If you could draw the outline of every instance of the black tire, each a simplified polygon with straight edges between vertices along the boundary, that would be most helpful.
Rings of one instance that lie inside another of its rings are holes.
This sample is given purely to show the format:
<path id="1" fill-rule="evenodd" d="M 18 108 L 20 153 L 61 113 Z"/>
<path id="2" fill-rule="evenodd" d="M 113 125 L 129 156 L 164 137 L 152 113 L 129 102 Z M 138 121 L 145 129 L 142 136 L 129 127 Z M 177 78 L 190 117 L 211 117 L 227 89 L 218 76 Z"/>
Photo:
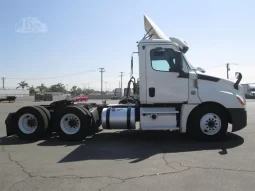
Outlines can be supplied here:
<path id="1" fill-rule="evenodd" d="M 89 117 L 90 115 L 91 121 L 91 125 L 90 126 L 89 133 L 93 134 L 99 132 L 100 130 L 99 126 L 100 128 L 100 126 L 97 125 L 94 119 L 92 114 L 91 114 L 89 110 L 84 107 L 76 105 L 76 107 L 78 107 L 82 109 L 84 112 L 85 110 L 85 114 L 86 112 Z"/>
<path id="2" fill-rule="evenodd" d="M 193 138 L 197 140 L 201 140 L 206 141 L 206 140 L 210 141 L 217 140 L 223 140 L 225 137 L 227 132 L 228 124 L 228 119 L 227 112 L 222 108 L 216 105 L 204 105 L 197 108 L 192 112 L 190 117 L 189 118 L 187 126 L 187 133 Z M 200 126 L 200 122 L 202 119 L 207 113 L 208 119 L 207 121 L 205 117 L 204 119 L 204 123 L 203 127 Z M 214 126 L 211 129 L 209 123 L 212 123 L 210 122 L 215 123 L 210 125 Z M 214 114 L 212 115 L 208 114 L 210 113 Z M 219 120 L 220 122 L 221 125 L 219 125 Z M 204 130 L 202 130 L 203 128 L 204 126 Z"/>
<path id="3" fill-rule="evenodd" d="M 51 115 L 48 109 L 43 106 L 37 105 L 39 106 L 35 106 L 41 109 L 42 111 L 43 109 L 43 111 L 46 115 L 49 123 L 51 119 Z"/>
<path id="4" fill-rule="evenodd" d="M 46 114 L 39 108 L 31 106 L 27 106 L 22 108 L 17 111 L 14 120 L 14 126 L 16 134 L 19 138 L 19 139 L 26 140 L 37 140 L 41 137 L 44 136 L 48 126 L 48 120 Z M 37 127 L 35 131 L 31 133 L 25 132 L 24 133 L 24 128 L 20 127 L 19 124 L 19 122 L 20 118 L 25 114 L 31 114 L 36 118 L 37 122 Z M 23 132 L 22 130 L 23 129 Z"/>
<path id="5" fill-rule="evenodd" d="M 74 107 L 76 107 L 80 108 L 84 111 L 85 111 L 86 114 L 90 117 L 91 121 L 90 126 L 89 133 L 93 133 L 91 134 L 98 132 L 99 131 L 99 127 L 96 126 L 94 119 L 92 115 L 89 110 L 88 110 L 84 107 L 78 105 L 74 105 Z"/>
<path id="6" fill-rule="evenodd" d="M 43 106 L 40 105 L 36 106 L 36 107 L 40 109 L 45 113 L 47 117 L 48 123 L 47 132 L 46 130 L 45 136 L 51 136 L 52 134 L 52 130 L 51 119 L 51 115 L 49 110 Z"/>
<path id="7" fill-rule="evenodd" d="M 70 141 L 77 141 L 84 140 L 85 138 L 89 133 L 89 131 L 91 127 L 91 119 L 89 115 L 81 108 L 78 106 L 67 106 L 57 113 L 56 118 L 56 123 L 57 131 L 61 140 Z M 78 117 L 78 118 L 80 122 L 80 127 L 78 131 L 73 134 L 67 134 L 61 127 L 61 119 L 67 114 L 73 114 Z"/>

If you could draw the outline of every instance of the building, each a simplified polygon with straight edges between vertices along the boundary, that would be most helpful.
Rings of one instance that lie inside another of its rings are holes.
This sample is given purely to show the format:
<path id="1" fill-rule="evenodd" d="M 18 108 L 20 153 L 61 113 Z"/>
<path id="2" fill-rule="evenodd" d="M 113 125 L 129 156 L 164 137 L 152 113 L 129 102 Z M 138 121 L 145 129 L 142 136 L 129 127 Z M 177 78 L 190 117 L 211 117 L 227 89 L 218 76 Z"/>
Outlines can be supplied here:
<path id="1" fill-rule="evenodd" d="M 0 89 L 0 98 L 4 98 L 8 96 L 13 96 L 20 97 L 29 96 L 29 90 L 15 89 Z"/>

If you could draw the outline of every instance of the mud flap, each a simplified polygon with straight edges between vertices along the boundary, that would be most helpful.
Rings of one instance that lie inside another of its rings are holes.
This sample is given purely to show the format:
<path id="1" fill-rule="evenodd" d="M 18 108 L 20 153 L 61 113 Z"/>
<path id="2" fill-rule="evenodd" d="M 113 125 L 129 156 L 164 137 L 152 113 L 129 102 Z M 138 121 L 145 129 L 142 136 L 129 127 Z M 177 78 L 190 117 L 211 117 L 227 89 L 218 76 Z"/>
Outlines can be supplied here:
<path id="1" fill-rule="evenodd" d="M 16 113 L 9 113 L 5 121 L 6 127 L 6 132 L 7 136 L 10 136 L 16 134 L 13 123 L 15 116 Z"/>

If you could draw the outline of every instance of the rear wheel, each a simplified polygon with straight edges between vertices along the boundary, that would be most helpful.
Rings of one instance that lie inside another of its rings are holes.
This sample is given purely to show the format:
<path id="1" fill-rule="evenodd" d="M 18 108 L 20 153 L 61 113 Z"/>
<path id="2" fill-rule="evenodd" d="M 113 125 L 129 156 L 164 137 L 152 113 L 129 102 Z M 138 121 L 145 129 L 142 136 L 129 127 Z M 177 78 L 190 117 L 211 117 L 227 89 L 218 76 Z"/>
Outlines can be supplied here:
<path id="1" fill-rule="evenodd" d="M 49 122 L 50 122 L 51 116 L 51 115 L 48 109 L 43 106 L 37 105 L 39 106 L 35 106 L 41 109 L 42 111 L 43 109 L 43 111 L 47 117 L 48 121 Z"/>
<path id="2" fill-rule="evenodd" d="M 46 132 L 45 135 L 48 136 L 52 135 L 52 125 L 50 124 L 51 120 L 51 115 L 49 110 L 43 106 L 37 105 L 39 106 L 35 106 L 41 109 L 45 114 L 47 118 L 48 122 L 48 127 Z"/>
<path id="3" fill-rule="evenodd" d="M 228 118 L 226 111 L 216 105 L 205 105 L 198 108 L 193 112 L 189 118 L 187 128 L 187 133 L 197 140 L 222 140 L 225 136 L 227 131 L 228 125 Z"/>
<path id="4" fill-rule="evenodd" d="M 92 115 L 89 110 L 84 107 L 80 106 L 75 106 L 81 108 L 84 112 L 85 110 L 85 113 L 89 116 L 91 120 L 90 125 L 89 132 L 93 134 L 99 132 L 99 126 L 97 126 Z"/>
<path id="5" fill-rule="evenodd" d="M 16 131 L 17 136 L 21 139 L 26 140 L 36 140 L 40 138 L 42 136 L 44 136 L 48 126 L 48 122 L 46 114 L 39 108 L 30 106 L 28 107 L 24 107 L 18 110 L 16 113 L 14 121 L 14 127 Z"/>
<path id="6" fill-rule="evenodd" d="M 91 119 L 89 115 L 82 109 L 80 107 L 74 106 L 69 106 L 64 108 L 57 114 L 56 119 L 58 131 L 61 140 L 73 141 L 77 141 L 82 140 L 87 136 L 91 127 Z"/>

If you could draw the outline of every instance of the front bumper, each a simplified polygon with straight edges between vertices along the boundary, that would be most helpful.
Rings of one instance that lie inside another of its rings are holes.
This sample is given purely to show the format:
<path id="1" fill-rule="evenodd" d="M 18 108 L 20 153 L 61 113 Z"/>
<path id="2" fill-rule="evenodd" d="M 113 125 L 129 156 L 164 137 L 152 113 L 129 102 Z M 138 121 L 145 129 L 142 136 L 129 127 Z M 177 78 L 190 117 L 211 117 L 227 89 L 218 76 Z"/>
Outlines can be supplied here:
<path id="1" fill-rule="evenodd" d="M 247 126 L 247 113 L 245 108 L 232 108 L 228 109 L 231 119 L 232 127 L 232 132 L 234 132 L 242 129 Z"/>

